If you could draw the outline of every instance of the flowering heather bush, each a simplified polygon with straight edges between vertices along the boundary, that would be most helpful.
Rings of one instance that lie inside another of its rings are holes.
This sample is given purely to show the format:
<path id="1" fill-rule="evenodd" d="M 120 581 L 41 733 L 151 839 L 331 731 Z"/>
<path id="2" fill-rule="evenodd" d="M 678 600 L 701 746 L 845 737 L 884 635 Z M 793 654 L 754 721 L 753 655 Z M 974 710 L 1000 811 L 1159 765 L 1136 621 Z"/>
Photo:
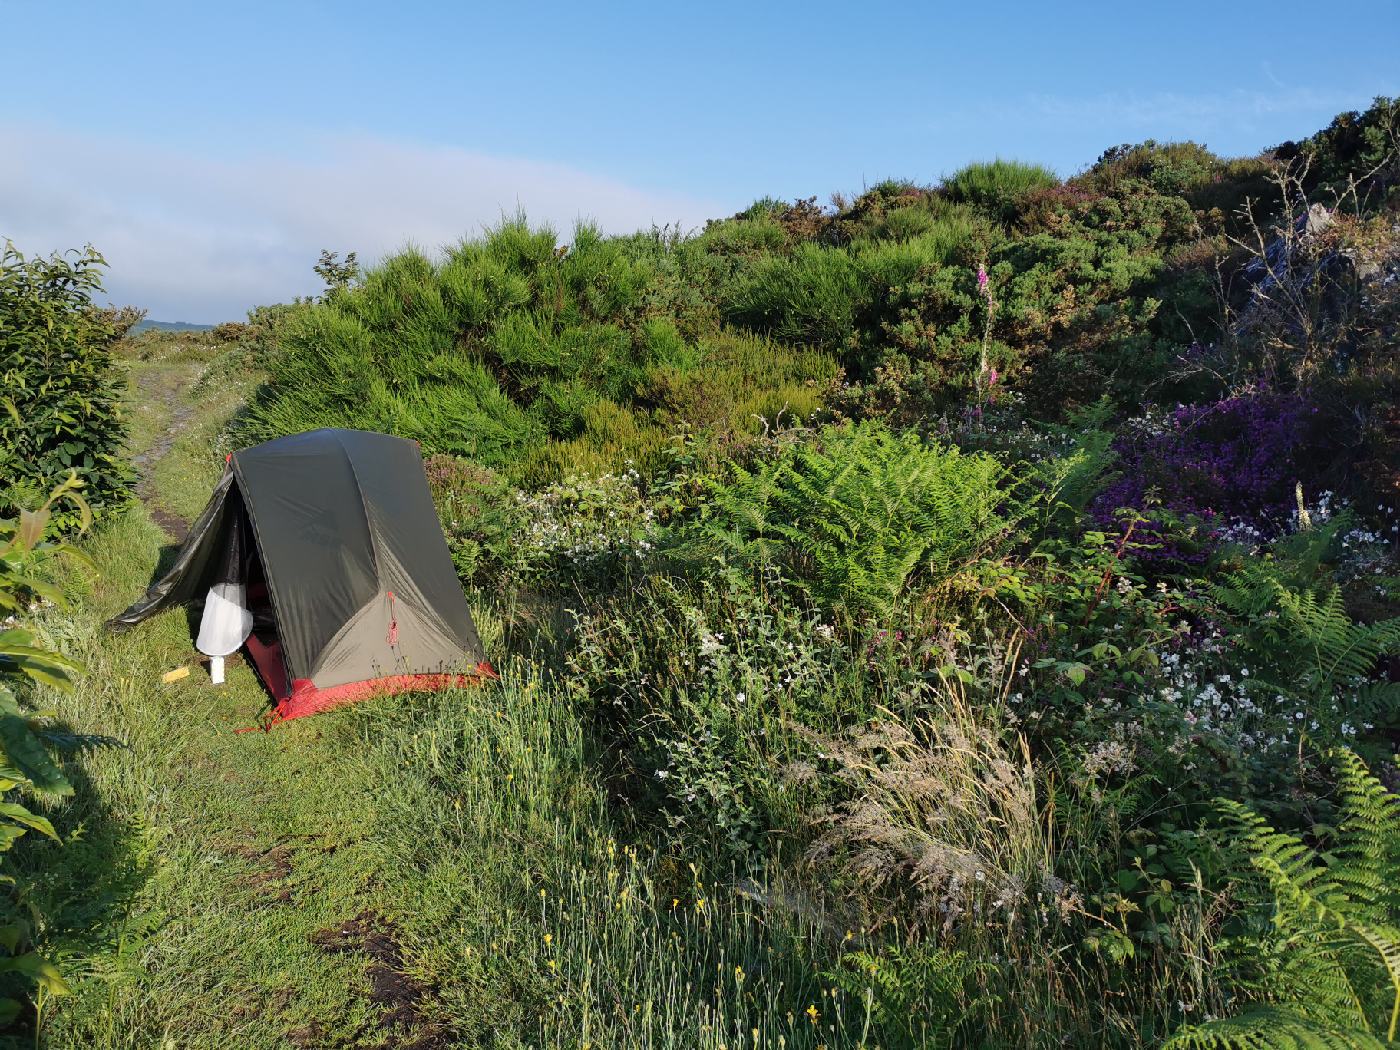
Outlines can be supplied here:
<path id="1" fill-rule="evenodd" d="M 1251 535 L 1276 536 L 1284 532 L 1296 501 L 1295 488 L 1312 465 L 1304 460 L 1318 451 L 1315 430 L 1319 410 L 1299 397 L 1261 392 L 1224 399 L 1211 404 L 1180 406 L 1170 413 L 1145 415 L 1129 422 L 1113 446 L 1119 457 L 1120 476 L 1095 501 L 1091 514 L 1104 531 L 1118 531 L 1118 511 L 1126 507 L 1143 513 L 1149 519 L 1138 526 L 1130 550 L 1147 561 L 1200 561 L 1234 531 L 1249 530 Z"/>

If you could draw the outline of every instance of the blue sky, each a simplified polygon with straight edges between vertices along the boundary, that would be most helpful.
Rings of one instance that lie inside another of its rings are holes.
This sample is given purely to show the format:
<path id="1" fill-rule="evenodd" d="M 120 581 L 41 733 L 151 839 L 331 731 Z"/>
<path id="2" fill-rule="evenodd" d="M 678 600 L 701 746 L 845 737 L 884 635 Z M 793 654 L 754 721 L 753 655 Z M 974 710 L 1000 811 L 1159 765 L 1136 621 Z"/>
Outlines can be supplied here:
<path id="1" fill-rule="evenodd" d="M 767 3 L 650 4 L 246 3 L 224 5 L 0 0 L 7 76 L 0 116 L 0 232 L 31 253 L 92 242 L 109 256 L 111 298 L 148 306 L 156 318 L 208 321 L 240 316 L 248 306 L 314 290 L 310 266 L 322 246 L 374 257 L 410 241 L 432 249 L 475 232 L 518 205 L 562 231 L 583 215 L 614 231 L 672 221 L 691 227 L 765 195 L 828 197 L 893 175 L 929 182 L 971 160 L 1000 156 L 1036 160 L 1071 175 L 1120 141 L 1192 138 L 1223 154 L 1247 153 L 1315 130 L 1339 112 L 1400 91 L 1400 3 L 1116 3 L 887 4 Z"/>

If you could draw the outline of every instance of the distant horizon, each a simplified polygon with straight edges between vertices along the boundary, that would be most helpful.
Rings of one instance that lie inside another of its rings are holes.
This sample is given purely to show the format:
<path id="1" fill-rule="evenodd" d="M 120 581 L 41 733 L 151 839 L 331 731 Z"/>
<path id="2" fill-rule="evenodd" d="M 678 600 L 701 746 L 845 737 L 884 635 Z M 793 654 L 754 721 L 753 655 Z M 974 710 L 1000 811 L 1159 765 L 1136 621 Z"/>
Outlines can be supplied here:
<path id="1" fill-rule="evenodd" d="M 181 320 L 169 320 L 146 317 L 131 328 L 133 334 L 152 329 L 171 330 L 207 330 L 211 329 L 221 322 L 192 322 Z"/>
<path id="2" fill-rule="evenodd" d="M 1250 155 L 1321 129 L 1339 112 L 1365 109 L 1376 96 L 1400 94 L 1400 4 L 1367 11 L 1365 34 L 1319 34 L 1300 60 L 1295 37 L 1315 9 L 1299 0 L 1280 0 L 1263 21 L 1252 11 L 1189 0 L 1167 11 L 1011 2 L 999 5 L 995 22 L 973 4 L 921 9 L 876 1 L 854 16 L 838 6 L 718 3 L 699 10 L 624 3 L 601 12 L 549 3 L 483 11 L 418 0 L 392 11 L 350 0 L 334 9 L 255 2 L 228 10 L 149 2 L 84 9 L 83 19 L 46 5 L 0 0 L 8 31 L 27 45 L 11 56 L 8 113 L 0 123 L 0 233 L 31 256 L 93 244 L 110 260 L 107 288 L 111 301 L 202 324 L 241 318 L 250 307 L 318 291 L 312 268 L 320 250 L 355 251 L 366 266 L 410 242 L 433 252 L 522 208 L 533 222 L 553 224 L 563 237 L 580 216 L 615 234 L 668 223 L 691 229 L 766 197 L 822 199 L 894 176 L 929 184 L 971 162 L 1000 156 L 1037 163 L 1069 177 L 1121 142 L 1193 140 L 1224 156 Z M 101 81 L 53 73 L 100 69 Z"/>

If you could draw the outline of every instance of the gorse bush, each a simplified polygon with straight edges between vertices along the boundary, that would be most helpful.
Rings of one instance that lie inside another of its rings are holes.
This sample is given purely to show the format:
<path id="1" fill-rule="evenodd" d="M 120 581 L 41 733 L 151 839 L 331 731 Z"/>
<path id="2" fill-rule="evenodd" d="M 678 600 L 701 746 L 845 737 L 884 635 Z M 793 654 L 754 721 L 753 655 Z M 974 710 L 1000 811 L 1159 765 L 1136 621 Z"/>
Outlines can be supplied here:
<path id="1" fill-rule="evenodd" d="M 692 422 L 720 431 L 751 432 L 782 411 L 806 414 L 819 408 L 814 388 L 834 375 L 834 364 L 822 357 L 769 344 L 751 345 L 713 329 L 702 338 L 684 336 L 675 321 L 654 313 L 653 301 L 665 298 L 670 277 L 641 242 L 603 238 L 591 227 L 579 226 L 569 247 L 557 249 L 555 233 L 515 219 L 479 241 L 462 243 L 437 264 L 413 250 L 394 257 L 321 303 L 305 306 L 280 324 L 267 395 L 252 407 L 244 432 L 254 439 L 318 425 L 362 426 L 413 437 L 431 451 L 465 456 L 491 467 L 511 467 L 518 477 L 548 480 L 578 469 L 593 471 L 651 457 L 677 425 Z"/>
<path id="2" fill-rule="evenodd" d="M 110 345 L 140 319 L 140 314 L 98 310 L 91 299 L 101 288 L 102 256 L 90 248 L 69 258 L 61 256 L 26 258 L 8 240 L 0 257 L 0 513 L 11 513 L 19 506 L 35 505 L 72 470 L 78 473 L 92 506 L 98 511 L 123 502 L 130 488 L 130 471 L 123 457 L 125 429 L 119 405 L 122 380 L 110 356 Z"/>
<path id="3" fill-rule="evenodd" d="M 971 204 L 990 216 L 1002 222 L 1010 222 L 1016 217 L 1020 203 L 1030 193 L 1059 185 L 1060 180 L 1053 172 L 1041 166 L 1012 160 L 997 159 L 991 162 L 971 164 L 944 180 L 943 189 L 952 200 Z"/>
<path id="4" fill-rule="evenodd" d="M 751 268 L 733 292 L 725 313 L 729 320 L 772 335 L 781 340 L 839 352 L 853 336 L 863 292 L 862 274 L 845 251 L 805 243 L 790 257 L 781 256 L 764 259 Z"/>
<path id="5" fill-rule="evenodd" d="M 1400 99 L 1379 96 L 1365 112 L 1350 111 L 1337 115 L 1329 126 L 1299 143 L 1284 143 L 1277 151 L 1281 158 L 1291 162 L 1301 160 L 1306 162 L 1308 188 L 1338 193 L 1346 191 L 1359 181 L 1362 192 L 1391 189 L 1396 185 L 1397 164 L 1396 147 L 1400 139 Z"/>

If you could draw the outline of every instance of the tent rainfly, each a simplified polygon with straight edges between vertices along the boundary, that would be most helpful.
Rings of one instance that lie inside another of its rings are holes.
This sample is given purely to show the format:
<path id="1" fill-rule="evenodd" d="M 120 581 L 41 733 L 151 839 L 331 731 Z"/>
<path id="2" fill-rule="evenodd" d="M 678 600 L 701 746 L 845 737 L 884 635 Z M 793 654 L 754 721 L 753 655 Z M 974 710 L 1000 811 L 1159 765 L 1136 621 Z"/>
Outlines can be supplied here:
<path id="1" fill-rule="evenodd" d="M 139 601 L 107 623 L 112 630 L 124 630 L 171 606 L 205 604 L 199 646 L 217 661 L 243 644 L 275 703 L 274 720 L 295 718 L 371 696 L 405 691 L 451 688 L 497 677 L 487 661 L 444 540 L 415 443 L 380 433 L 323 428 L 236 451 L 169 571 Z"/>

